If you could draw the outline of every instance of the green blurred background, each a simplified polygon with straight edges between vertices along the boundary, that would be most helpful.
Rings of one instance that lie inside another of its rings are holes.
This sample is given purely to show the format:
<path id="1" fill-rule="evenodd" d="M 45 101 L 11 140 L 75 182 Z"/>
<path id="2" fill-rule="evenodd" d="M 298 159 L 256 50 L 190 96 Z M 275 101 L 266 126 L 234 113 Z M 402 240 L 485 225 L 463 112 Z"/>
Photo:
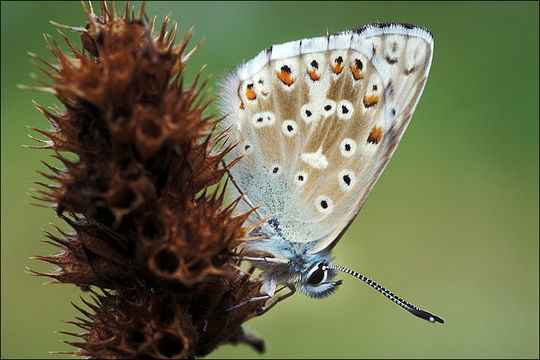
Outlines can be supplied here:
<path id="1" fill-rule="evenodd" d="M 273 44 L 345 30 L 376 21 L 400 21 L 425 26 L 434 33 L 435 49 L 431 74 L 411 124 L 394 157 L 358 217 L 335 250 L 336 262 L 370 276 L 402 297 L 445 318 L 445 325 L 433 325 L 418 319 L 397 307 L 362 283 L 344 275 L 345 283 L 334 296 L 319 301 L 296 295 L 267 314 L 246 324 L 265 337 L 268 348 L 264 357 L 345 358 L 373 357 L 428 358 L 539 358 L 539 259 L 538 220 L 539 2 L 297 2 L 185 2 L 148 2 L 147 14 L 161 19 L 170 11 L 182 34 L 191 25 L 197 26 L 193 46 L 203 36 L 207 39 L 189 62 L 187 79 L 192 79 L 202 64 L 208 64 L 205 74 L 213 73 L 212 86 L 231 67 L 255 56 L 261 50 Z M 1 2 L 1 164 L 2 168 L 1 357 L 6 358 L 30 358 L 59 357 L 47 351 L 65 351 L 73 348 L 59 341 L 73 339 L 53 331 L 76 329 L 62 322 L 78 315 L 69 302 L 80 304 L 78 289 L 70 285 L 42 285 L 46 279 L 24 274 L 25 265 L 44 272 L 52 267 L 28 258 L 35 254 L 49 254 L 55 249 L 38 241 L 44 238 L 42 229 L 53 231 L 50 221 L 60 225 L 52 210 L 29 206 L 30 181 L 41 179 L 32 169 L 45 170 L 40 161 L 49 157 L 47 152 L 22 148 L 21 144 L 31 144 L 26 126 L 47 127 L 46 119 L 31 105 L 31 98 L 46 106 L 59 103 L 53 96 L 16 89 L 16 84 L 37 84 L 28 77 L 30 72 L 40 73 L 30 63 L 29 50 L 52 60 L 43 42 L 42 33 L 50 33 L 60 40 L 49 20 L 84 27 L 85 19 L 79 2 Z M 214 352 L 211 357 L 260 357 L 249 347 L 227 345 Z M 77 33 L 69 36 L 77 42 Z"/>

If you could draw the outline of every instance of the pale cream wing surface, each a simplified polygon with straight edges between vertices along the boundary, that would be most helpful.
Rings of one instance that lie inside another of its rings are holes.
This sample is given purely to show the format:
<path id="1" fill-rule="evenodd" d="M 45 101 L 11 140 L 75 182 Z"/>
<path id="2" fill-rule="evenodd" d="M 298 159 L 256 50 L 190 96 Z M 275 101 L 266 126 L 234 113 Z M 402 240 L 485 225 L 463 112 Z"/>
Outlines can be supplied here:
<path id="1" fill-rule="evenodd" d="M 385 26 L 367 26 L 356 30 L 323 37 L 287 43 L 267 49 L 230 76 L 224 85 L 224 110 L 229 113 L 226 124 L 231 127 L 231 139 L 239 144 L 232 155 L 245 157 L 230 170 L 242 189 L 264 216 L 278 213 L 284 236 L 291 242 L 314 242 L 312 252 L 322 251 L 336 241 L 358 212 L 396 148 L 411 118 L 426 81 L 431 61 L 433 46 L 431 34 L 424 29 L 396 24 L 381 24 Z"/>

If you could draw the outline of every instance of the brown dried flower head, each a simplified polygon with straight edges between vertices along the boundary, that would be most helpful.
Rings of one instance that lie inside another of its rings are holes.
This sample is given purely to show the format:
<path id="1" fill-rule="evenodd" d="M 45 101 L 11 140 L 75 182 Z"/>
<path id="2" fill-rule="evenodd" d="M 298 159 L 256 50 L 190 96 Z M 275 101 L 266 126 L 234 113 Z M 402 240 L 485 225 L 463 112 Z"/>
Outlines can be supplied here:
<path id="1" fill-rule="evenodd" d="M 47 137 L 38 148 L 51 149 L 63 167 L 47 166 L 51 172 L 39 172 L 53 183 L 38 182 L 43 188 L 35 198 L 56 209 L 57 214 L 73 228 L 74 232 L 47 233 L 47 242 L 61 248 L 57 254 L 36 257 L 59 267 L 54 272 L 33 274 L 51 277 L 56 282 L 73 284 L 92 291 L 94 301 L 84 301 L 90 310 L 78 309 L 87 317 L 74 323 L 85 331 L 74 335 L 81 339 L 70 343 L 78 348 L 72 354 L 94 358 L 188 358 L 205 355 L 224 342 L 247 342 L 261 352 L 264 345 L 261 340 L 242 330 L 241 324 L 256 314 L 265 303 L 260 302 L 248 304 L 232 312 L 226 309 L 258 295 L 261 283 L 238 269 L 234 249 L 247 234 L 242 225 L 248 214 L 233 216 L 234 204 L 223 208 L 224 189 L 211 191 L 208 187 L 218 184 L 224 175 L 222 161 L 231 146 L 223 146 L 224 134 L 218 134 L 212 138 L 218 118 L 202 115 L 210 103 L 201 92 L 207 81 L 198 87 L 200 72 L 192 86 L 184 87 L 183 74 L 187 60 L 196 48 L 185 53 L 193 28 L 175 46 L 176 24 L 168 32 L 169 18 L 165 18 L 158 35 L 154 35 L 155 18 L 151 25 L 145 19 L 142 5 L 137 15 L 128 3 L 123 14 L 101 2 L 101 16 L 83 6 L 89 21 L 85 28 L 62 27 L 81 32 L 82 48 L 78 49 L 59 31 L 66 41 L 69 52 L 62 50 L 51 37 L 46 37 L 46 43 L 55 58 L 54 64 L 35 56 L 51 69 L 41 68 L 54 83 L 35 89 L 54 94 L 66 108 L 47 109 L 35 104 L 53 126 L 48 130 L 34 129 Z"/>

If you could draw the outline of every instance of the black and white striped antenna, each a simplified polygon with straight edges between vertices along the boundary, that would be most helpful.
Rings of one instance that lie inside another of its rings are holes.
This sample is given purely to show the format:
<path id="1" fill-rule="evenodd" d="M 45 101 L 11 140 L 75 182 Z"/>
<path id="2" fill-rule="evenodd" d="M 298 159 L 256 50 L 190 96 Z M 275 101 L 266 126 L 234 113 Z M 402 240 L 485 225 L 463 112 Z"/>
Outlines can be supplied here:
<path id="1" fill-rule="evenodd" d="M 400 298 L 389 291 L 375 282 L 364 276 L 356 272 L 340 266 L 334 265 L 328 265 L 328 268 L 338 270 L 346 273 L 358 278 L 372 287 L 393 302 L 414 315 L 425 320 L 435 323 L 435 322 L 444 323 L 444 320 L 437 316 L 423 310 Z"/>

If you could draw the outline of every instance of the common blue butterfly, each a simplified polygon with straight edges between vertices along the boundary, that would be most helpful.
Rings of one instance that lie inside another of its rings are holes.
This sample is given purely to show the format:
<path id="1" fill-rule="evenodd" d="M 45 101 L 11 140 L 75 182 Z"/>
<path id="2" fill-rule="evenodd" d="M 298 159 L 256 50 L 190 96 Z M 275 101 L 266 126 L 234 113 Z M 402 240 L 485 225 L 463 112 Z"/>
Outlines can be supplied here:
<path id="1" fill-rule="evenodd" d="M 256 57 L 228 75 L 222 83 L 222 109 L 225 114 L 224 124 L 235 147 L 230 154 L 230 159 L 242 158 L 227 171 L 234 186 L 228 187 L 233 196 L 244 196 L 238 207 L 242 211 L 252 211 L 247 223 L 252 226 L 251 239 L 242 243 L 240 257 L 260 269 L 264 281 L 263 296 L 251 299 L 230 309 L 234 310 L 248 302 L 267 300 L 274 296 L 278 285 L 286 285 L 291 291 L 277 298 L 265 311 L 297 290 L 310 297 L 321 298 L 333 293 L 342 282 L 333 280 L 337 271 L 343 271 L 360 279 L 412 314 L 429 321 L 444 323 L 442 319 L 401 299 L 371 280 L 353 271 L 332 264 L 331 251 L 356 216 L 374 185 L 393 154 L 411 118 L 425 85 L 432 60 L 433 38 L 428 30 L 414 25 L 395 23 L 376 23 L 336 34 L 275 45 L 263 51 Z"/>

